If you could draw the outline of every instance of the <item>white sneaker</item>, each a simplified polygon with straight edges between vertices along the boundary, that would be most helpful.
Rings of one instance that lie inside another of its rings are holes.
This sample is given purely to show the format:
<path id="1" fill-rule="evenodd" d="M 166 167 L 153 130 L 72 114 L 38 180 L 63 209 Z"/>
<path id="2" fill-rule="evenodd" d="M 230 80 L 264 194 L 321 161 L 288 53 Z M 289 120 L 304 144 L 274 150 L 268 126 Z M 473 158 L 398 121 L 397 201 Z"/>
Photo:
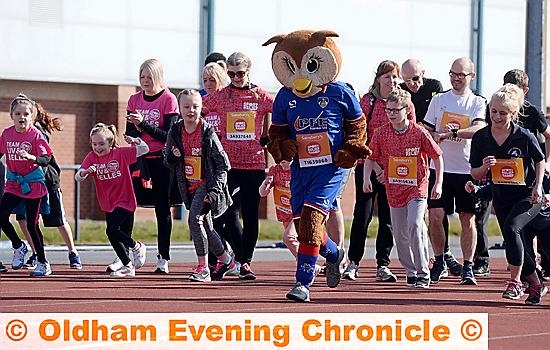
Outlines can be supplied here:
<path id="1" fill-rule="evenodd" d="M 135 269 L 131 261 L 126 265 L 124 265 L 116 271 L 112 272 L 110 275 L 114 277 L 118 277 L 135 276 Z"/>
<path id="2" fill-rule="evenodd" d="M 345 279 L 352 280 L 352 281 L 356 280 L 358 273 L 358 266 L 352 261 L 351 260 L 344 271 L 343 276 Z"/>
<path id="3" fill-rule="evenodd" d="M 42 277 L 53 274 L 52 273 L 51 267 L 48 262 L 44 263 L 42 263 L 38 262 L 36 268 L 30 272 L 30 276 L 33 277 Z"/>
<path id="4" fill-rule="evenodd" d="M 12 269 L 16 270 L 20 269 L 24 266 L 25 262 L 25 257 L 28 252 L 28 250 L 27 246 L 23 241 L 22 244 L 19 248 L 15 249 L 14 248 L 14 253 L 12 261 Z"/>
<path id="5" fill-rule="evenodd" d="M 235 266 L 227 271 L 225 274 L 225 276 L 239 276 L 240 274 L 240 269 L 241 265 L 240 263 L 235 261 Z"/>
<path id="6" fill-rule="evenodd" d="M 155 268 L 154 273 L 168 274 L 169 273 L 168 264 L 168 260 L 162 258 L 160 254 L 158 254 L 157 257 L 158 261 L 157 259 L 156 270 Z"/>
<path id="7" fill-rule="evenodd" d="M 134 261 L 133 262 L 135 269 L 139 269 L 140 268 L 145 264 L 146 258 L 146 247 L 142 242 L 138 241 L 136 241 L 136 245 L 135 247 L 131 249 L 133 254 Z"/>
<path id="8" fill-rule="evenodd" d="M 109 264 L 106 270 L 106 272 L 110 272 L 108 273 L 114 272 L 120 269 L 123 265 L 120 259 L 118 257 L 110 264 Z"/>

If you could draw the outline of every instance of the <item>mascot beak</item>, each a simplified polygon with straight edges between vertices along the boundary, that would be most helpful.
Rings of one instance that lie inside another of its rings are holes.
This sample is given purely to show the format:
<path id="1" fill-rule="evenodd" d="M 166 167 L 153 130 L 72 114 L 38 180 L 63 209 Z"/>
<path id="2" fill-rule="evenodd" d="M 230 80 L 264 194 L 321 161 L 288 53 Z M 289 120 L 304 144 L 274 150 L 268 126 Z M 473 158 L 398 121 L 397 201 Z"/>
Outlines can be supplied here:
<path id="1" fill-rule="evenodd" d="M 294 81 L 293 85 L 294 89 L 298 95 L 304 97 L 310 93 L 312 89 L 313 85 L 311 80 L 307 79 L 299 78 Z"/>

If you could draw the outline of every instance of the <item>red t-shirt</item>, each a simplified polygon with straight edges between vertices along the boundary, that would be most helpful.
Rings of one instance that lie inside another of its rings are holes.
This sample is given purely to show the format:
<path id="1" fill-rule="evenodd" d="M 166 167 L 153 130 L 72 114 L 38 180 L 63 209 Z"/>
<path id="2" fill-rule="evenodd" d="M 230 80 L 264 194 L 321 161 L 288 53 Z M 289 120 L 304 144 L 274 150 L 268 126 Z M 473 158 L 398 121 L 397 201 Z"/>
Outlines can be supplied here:
<path id="1" fill-rule="evenodd" d="M 204 173 L 204 164 L 202 164 L 202 123 L 199 119 L 198 125 L 192 133 L 188 133 L 182 124 L 182 141 L 184 148 L 185 175 L 187 180 L 188 191 L 192 193 L 203 184 L 206 183 Z"/>
<path id="2" fill-rule="evenodd" d="M 33 126 L 23 133 L 16 132 L 15 125 L 4 129 L 0 137 L 0 153 L 5 154 L 7 170 L 14 173 L 24 176 L 35 170 L 39 167 L 33 160 L 28 160 L 20 157 L 16 154 L 20 150 L 25 150 L 32 155 L 39 156 L 47 155 L 51 156 L 53 152 L 41 132 Z M 20 185 L 14 181 L 7 181 L 5 187 L 4 191 L 18 196 L 24 198 L 42 198 L 47 192 L 45 185 L 39 182 L 30 182 L 30 192 L 26 194 L 22 193 Z"/>
<path id="3" fill-rule="evenodd" d="M 176 97 L 169 90 L 165 89 L 161 95 L 153 101 L 149 102 L 144 99 L 144 92 L 140 91 L 130 96 L 128 101 L 127 110 L 133 112 L 139 112 L 144 118 L 145 122 L 155 127 L 163 129 L 164 125 L 164 115 L 178 113 L 178 106 Z M 142 140 L 146 142 L 149 147 L 151 153 L 164 149 L 165 141 L 155 139 L 145 132 L 143 132 L 140 136 Z"/>
<path id="4" fill-rule="evenodd" d="M 426 130 L 414 122 L 410 122 L 407 131 L 402 134 L 397 134 L 389 122 L 376 131 L 369 145 L 373 152 L 369 159 L 378 162 L 384 168 L 385 184 L 389 206 L 396 208 L 405 206 L 411 200 L 417 198 L 428 198 L 429 162 L 429 158 L 434 159 L 440 156 L 443 152 Z M 391 174 L 390 157 L 400 157 L 393 160 L 395 173 Z M 407 170 L 414 169 L 413 163 L 415 163 L 416 170 L 416 176 Z"/>
<path id="5" fill-rule="evenodd" d="M 274 165 L 269 168 L 267 176 L 273 176 L 273 193 L 277 220 L 281 222 L 291 222 L 293 218 L 290 200 L 290 181 L 291 175 L 290 170 L 284 170 L 281 165 Z"/>
<path id="6" fill-rule="evenodd" d="M 204 113 L 210 114 L 214 113 L 218 115 L 219 119 L 220 140 L 224 149 L 228 155 L 232 169 L 262 170 L 266 168 L 264 150 L 260 144 L 260 138 L 263 130 L 265 114 L 272 112 L 273 98 L 268 92 L 258 87 L 250 89 L 239 89 L 229 86 L 205 97 L 203 109 Z"/>
<path id="7" fill-rule="evenodd" d="M 97 197 L 101 210 L 105 212 L 111 212 L 118 207 L 134 212 L 137 206 L 132 184 L 129 165 L 137 161 L 137 152 L 135 147 L 115 147 L 107 155 L 99 157 L 93 152 L 88 153 L 82 163 L 81 168 L 86 169 L 93 165 L 96 167 L 96 172 L 92 173 L 96 190 Z"/>

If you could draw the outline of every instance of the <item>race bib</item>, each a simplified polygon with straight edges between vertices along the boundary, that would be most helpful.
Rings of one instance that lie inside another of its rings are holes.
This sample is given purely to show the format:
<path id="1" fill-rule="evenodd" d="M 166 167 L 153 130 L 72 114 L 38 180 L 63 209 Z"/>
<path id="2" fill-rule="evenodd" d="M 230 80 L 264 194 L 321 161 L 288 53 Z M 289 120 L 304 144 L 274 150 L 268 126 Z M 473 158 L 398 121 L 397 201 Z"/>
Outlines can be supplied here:
<path id="1" fill-rule="evenodd" d="M 445 126 L 449 125 L 451 129 L 464 129 L 468 127 L 470 122 L 470 116 L 452 113 L 446 111 L 443 114 L 440 125 L 440 130 L 444 130 Z M 447 140 L 460 142 L 463 139 L 457 138 L 451 138 Z"/>
<path id="2" fill-rule="evenodd" d="M 291 204 L 290 199 L 291 194 L 290 189 L 282 186 L 274 186 L 273 193 L 274 199 L 275 209 L 287 214 L 292 214 Z"/>
<path id="3" fill-rule="evenodd" d="M 307 134 L 301 134 L 297 135 L 298 149 L 299 163 L 301 167 L 310 167 L 328 164 L 332 163 L 332 159 L 329 141 L 327 132 L 321 132 L 323 133 Z"/>
<path id="4" fill-rule="evenodd" d="M 522 158 L 514 158 L 510 159 L 496 159 L 496 164 L 491 168 L 492 182 L 495 184 L 518 185 L 525 185 L 525 177 Z"/>
<path id="5" fill-rule="evenodd" d="M 397 184 L 411 186 L 417 186 L 417 157 L 393 157 L 393 156 L 389 158 L 388 169 L 388 182 L 391 184 Z"/>
<path id="6" fill-rule="evenodd" d="M 201 157 L 193 156 L 186 156 L 185 159 L 185 176 L 188 181 L 195 182 L 200 181 L 202 177 L 201 176 Z"/>
<path id="7" fill-rule="evenodd" d="M 228 112 L 227 115 L 227 133 L 226 131 L 227 140 L 240 141 L 255 140 L 255 111 L 244 111 L 242 112 Z"/>

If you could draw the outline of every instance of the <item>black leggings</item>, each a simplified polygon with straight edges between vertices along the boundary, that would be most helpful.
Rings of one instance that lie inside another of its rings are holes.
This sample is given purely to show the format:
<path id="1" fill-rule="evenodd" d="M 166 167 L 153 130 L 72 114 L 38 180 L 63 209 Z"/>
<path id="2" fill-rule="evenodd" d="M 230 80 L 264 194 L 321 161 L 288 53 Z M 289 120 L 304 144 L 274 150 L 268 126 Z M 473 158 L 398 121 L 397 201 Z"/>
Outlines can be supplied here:
<path id="1" fill-rule="evenodd" d="M 356 191 L 352 225 L 351 225 L 349 249 L 348 254 L 349 259 L 358 265 L 363 257 L 365 248 L 365 243 L 367 236 L 368 228 L 373 216 L 375 198 L 377 199 L 378 209 L 378 221 L 379 219 L 378 233 L 376 239 L 376 253 L 377 267 L 386 266 L 390 265 L 390 255 L 393 244 L 390 210 L 384 185 L 378 182 L 373 170 L 371 177 L 373 192 L 367 193 L 363 193 L 363 174 L 364 164 L 358 164 L 355 169 L 355 185 Z"/>
<path id="2" fill-rule="evenodd" d="M 106 231 L 107 236 L 114 250 L 118 257 L 125 266 L 131 261 L 128 254 L 128 248 L 134 247 L 136 243 L 131 237 L 134 223 L 134 212 L 118 207 L 111 212 L 105 212 L 107 226 Z"/>
<path id="3" fill-rule="evenodd" d="M 259 209 L 260 197 L 258 189 L 265 178 L 265 170 L 253 170 L 231 169 L 228 174 L 228 187 L 234 202 L 232 206 L 219 218 L 215 222 L 215 228 L 217 232 L 223 232 L 222 237 L 228 241 L 234 250 L 236 260 L 242 264 L 251 262 L 258 237 L 259 231 Z M 242 226 L 240 220 L 240 216 L 242 216 Z M 236 188 L 238 191 L 234 194 Z"/>
<path id="4" fill-rule="evenodd" d="M 10 240 L 14 249 L 20 248 L 23 243 L 17 234 L 9 219 L 10 216 L 13 210 L 19 203 L 23 201 L 25 202 L 27 222 L 27 228 L 30 234 L 31 239 L 36 251 L 38 263 L 46 263 L 47 261 L 45 256 L 43 236 L 38 224 L 39 218 L 39 211 L 41 198 L 23 198 L 11 193 L 4 193 L 0 205 L 0 226 L 2 230 Z"/>
<path id="5" fill-rule="evenodd" d="M 172 223 L 170 207 L 170 201 L 169 197 L 170 193 L 169 185 L 170 181 L 170 171 L 164 166 L 162 158 L 158 157 L 159 158 L 146 158 L 150 173 L 153 189 L 155 194 L 154 197 L 155 212 L 157 223 L 157 229 L 158 235 L 157 239 L 158 245 L 158 252 L 163 259 L 170 260 L 170 246 L 172 227 Z"/>
<path id="6" fill-rule="evenodd" d="M 540 212 L 541 204 L 532 204 L 530 198 L 524 198 L 516 201 L 512 201 L 503 199 L 499 200 L 494 199 L 493 205 L 495 212 L 505 243 L 506 257 L 508 263 L 514 266 L 521 266 L 524 262 L 523 228 Z"/>
<path id="7" fill-rule="evenodd" d="M 533 273 L 536 269 L 535 254 L 533 247 L 533 239 L 538 236 L 538 246 L 540 253 L 550 257 L 550 221 L 548 216 L 538 215 L 524 228 L 524 247 L 525 251 L 524 256 L 524 263 L 522 269 L 522 275 L 527 276 Z"/>

